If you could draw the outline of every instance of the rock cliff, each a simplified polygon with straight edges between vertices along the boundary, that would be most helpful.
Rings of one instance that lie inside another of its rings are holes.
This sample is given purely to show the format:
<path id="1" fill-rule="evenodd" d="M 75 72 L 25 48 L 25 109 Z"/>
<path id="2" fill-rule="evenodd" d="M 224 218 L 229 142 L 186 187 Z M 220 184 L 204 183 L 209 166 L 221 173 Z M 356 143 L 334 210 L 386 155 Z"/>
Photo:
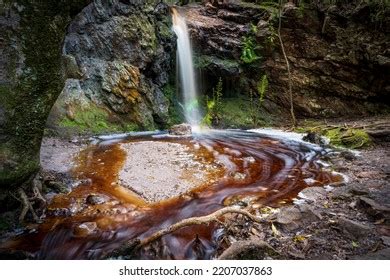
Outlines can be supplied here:
<path id="1" fill-rule="evenodd" d="M 389 9 L 383 11 L 382 18 L 378 21 L 373 21 L 374 12 L 369 5 L 352 5 L 347 7 L 325 6 L 307 6 L 295 7 L 289 3 L 284 7 L 281 33 L 292 70 L 294 105 L 299 117 L 340 117 L 373 114 L 389 110 L 389 104 L 386 98 L 390 92 L 390 83 L 387 76 L 390 68 Z M 240 93 L 248 95 L 250 91 L 256 93 L 258 84 L 262 75 L 266 74 L 270 83 L 265 99 L 264 106 L 272 115 L 289 107 L 289 101 L 287 92 L 288 80 L 285 61 L 282 55 L 277 35 L 278 22 L 274 11 L 269 7 L 244 2 L 237 4 L 221 4 L 215 7 L 190 6 L 183 9 L 187 16 L 197 54 L 197 65 L 206 82 L 204 91 L 209 92 L 221 76 L 230 95 Z M 248 52 L 252 51 L 252 59 L 244 59 L 243 54 L 245 47 Z"/>

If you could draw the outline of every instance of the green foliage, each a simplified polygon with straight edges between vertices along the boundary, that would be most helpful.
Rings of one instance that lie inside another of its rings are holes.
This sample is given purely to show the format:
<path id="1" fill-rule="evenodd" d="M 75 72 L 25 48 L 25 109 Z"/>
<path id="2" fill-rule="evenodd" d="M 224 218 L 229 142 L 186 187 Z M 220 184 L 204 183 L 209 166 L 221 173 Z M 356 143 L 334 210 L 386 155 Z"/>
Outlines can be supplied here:
<path id="1" fill-rule="evenodd" d="M 252 113 L 251 108 L 251 102 L 244 96 L 240 96 L 236 98 L 225 98 L 221 100 L 222 108 L 221 113 L 223 117 L 219 123 L 219 127 L 225 128 L 246 129 L 252 128 L 260 126 L 268 126 L 272 125 L 271 117 L 263 112 L 254 110 Z M 256 119 L 256 124 L 254 124 L 253 119 Z"/>
<path id="2" fill-rule="evenodd" d="M 256 46 L 255 39 L 251 36 L 247 37 L 244 37 L 243 40 L 243 47 L 241 57 L 240 57 L 243 62 L 247 64 L 249 64 L 261 58 L 256 54 L 255 50 Z"/>
<path id="3" fill-rule="evenodd" d="M 213 113 L 215 106 L 215 101 L 208 98 L 208 96 L 206 96 L 206 113 L 201 122 L 202 126 L 211 127 L 212 125 Z"/>
<path id="4" fill-rule="evenodd" d="M 212 93 L 213 91 L 212 98 L 211 100 L 207 95 L 206 98 L 206 113 L 202 121 L 202 125 L 207 126 L 212 126 L 212 124 L 214 124 L 218 125 L 222 117 L 222 103 L 223 87 L 223 83 L 222 78 L 219 78 L 218 82 L 215 88 L 213 88 Z"/>
<path id="5" fill-rule="evenodd" d="M 243 62 L 247 64 L 250 64 L 262 58 L 255 52 L 260 48 L 257 44 L 255 34 L 256 36 L 257 31 L 257 27 L 251 23 L 250 28 L 250 33 L 242 38 L 242 50 L 241 57 L 240 57 Z"/>
<path id="6" fill-rule="evenodd" d="M 268 86 L 269 84 L 268 79 L 266 74 L 264 74 L 261 78 L 257 86 L 257 88 L 259 96 L 259 101 L 262 102 L 263 102 L 265 96 L 266 90 L 267 92 Z"/>
<path id="7" fill-rule="evenodd" d="M 265 42 L 268 46 L 272 48 L 275 47 L 276 42 L 278 38 L 278 35 L 273 25 L 269 25 L 268 29 L 270 34 L 269 35 L 266 39 L 266 42 Z"/>
<path id="8" fill-rule="evenodd" d="M 164 95 L 168 100 L 170 104 L 169 105 L 168 111 L 169 119 L 167 125 L 167 127 L 171 127 L 173 125 L 178 124 L 183 122 L 184 118 L 183 114 L 181 112 L 179 102 L 177 101 L 176 94 L 176 89 L 174 85 L 168 83 L 164 86 L 162 90 L 164 94 Z"/>
<path id="9" fill-rule="evenodd" d="M 250 111 L 250 115 L 252 119 L 253 125 L 257 127 L 259 118 L 259 113 L 261 110 L 262 104 L 264 100 L 266 92 L 268 88 L 269 82 L 266 74 L 265 74 L 263 75 L 262 75 L 257 85 L 257 95 L 256 93 L 255 95 L 253 91 L 250 91 L 250 108 L 249 106 Z"/>

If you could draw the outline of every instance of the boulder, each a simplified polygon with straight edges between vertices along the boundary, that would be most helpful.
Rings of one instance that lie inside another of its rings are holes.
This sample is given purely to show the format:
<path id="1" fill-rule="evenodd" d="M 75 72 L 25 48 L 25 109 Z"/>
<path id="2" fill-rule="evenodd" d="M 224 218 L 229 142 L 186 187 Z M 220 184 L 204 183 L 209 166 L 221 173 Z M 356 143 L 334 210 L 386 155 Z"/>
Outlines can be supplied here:
<path id="1" fill-rule="evenodd" d="M 169 130 L 169 134 L 179 136 L 187 136 L 192 134 L 192 130 L 191 125 L 184 123 L 182 124 L 172 126 Z"/>

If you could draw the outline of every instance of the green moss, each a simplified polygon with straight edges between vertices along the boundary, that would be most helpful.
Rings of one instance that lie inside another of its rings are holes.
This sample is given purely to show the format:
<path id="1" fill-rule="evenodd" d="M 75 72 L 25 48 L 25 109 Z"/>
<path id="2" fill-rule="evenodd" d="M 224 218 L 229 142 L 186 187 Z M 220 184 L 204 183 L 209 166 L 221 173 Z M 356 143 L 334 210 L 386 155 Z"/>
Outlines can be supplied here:
<path id="1" fill-rule="evenodd" d="M 272 120 L 266 115 L 259 111 L 254 113 L 256 114 L 256 119 L 259 120 L 257 124 L 253 124 L 253 117 L 251 112 L 248 108 L 251 106 L 250 101 L 245 99 L 245 97 L 239 97 L 237 98 L 226 98 L 222 99 L 222 104 L 221 113 L 222 117 L 221 122 L 221 126 L 225 128 L 244 128 L 242 129 L 252 128 L 260 126 L 268 126 L 272 124 Z"/>
<path id="2" fill-rule="evenodd" d="M 1 133 L 7 136 L 5 141 L 0 142 L 0 156 L 5 157 L 0 160 L 0 187 L 12 187 L 21 183 L 39 169 L 39 153 L 41 141 L 46 121 L 51 108 L 60 93 L 63 86 L 63 80 L 61 60 L 61 48 L 67 25 L 73 16 L 81 10 L 87 3 L 81 0 L 59 1 L 52 0 L 42 1 L 17 0 L 18 5 L 24 7 L 17 12 L 20 17 L 19 26 L 5 34 L 5 48 L 16 48 L 15 57 L 10 56 L 8 66 L 6 87 L 1 87 L 1 107 L 5 110 Z M 23 55 L 23 64 L 16 63 L 21 55 Z M 21 68 L 16 69 L 16 65 Z"/>
<path id="3" fill-rule="evenodd" d="M 10 229 L 11 228 L 11 224 L 10 223 L 7 219 L 0 217 L 0 231 L 6 231 Z"/>
<path id="4" fill-rule="evenodd" d="M 167 128 L 173 125 L 182 123 L 184 121 L 184 117 L 182 113 L 181 114 L 180 106 L 176 97 L 176 89 L 174 85 L 170 84 L 166 84 L 163 88 L 162 90 L 164 94 L 164 95 L 168 100 L 170 104 L 169 105 L 169 112 L 168 110 L 169 119 L 167 124 Z"/>
<path id="5" fill-rule="evenodd" d="M 95 105 L 92 105 L 86 108 L 78 108 L 72 119 L 65 117 L 59 122 L 59 125 L 64 128 L 68 128 L 77 133 L 84 134 L 97 134 L 113 132 L 124 132 L 135 131 L 139 130 L 139 126 L 130 121 L 126 122 L 121 121 L 115 122 L 110 119 L 110 113 L 104 109 L 101 108 Z"/>
<path id="6" fill-rule="evenodd" d="M 301 126 L 295 129 L 296 132 L 301 133 L 305 133 L 314 132 L 322 135 L 328 138 L 331 145 L 335 146 L 348 148 L 353 149 L 365 148 L 370 146 L 373 144 L 372 140 L 368 134 L 364 130 L 344 127 L 330 126 L 325 123 L 317 120 L 306 120 L 301 122 Z"/>
<path id="7" fill-rule="evenodd" d="M 214 64 L 218 66 L 223 69 L 227 69 L 238 68 L 239 64 L 234 60 L 228 59 L 222 59 L 217 57 L 204 55 L 200 55 L 202 56 L 195 56 L 194 61 L 194 66 L 197 68 L 206 68 L 211 65 Z"/>
<path id="8" fill-rule="evenodd" d="M 329 138 L 331 144 L 335 146 L 339 146 L 354 149 L 367 147 L 372 145 L 372 141 L 369 135 L 365 131 L 361 129 L 341 128 L 333 128 L 325 132 L 325 136 Z"/>

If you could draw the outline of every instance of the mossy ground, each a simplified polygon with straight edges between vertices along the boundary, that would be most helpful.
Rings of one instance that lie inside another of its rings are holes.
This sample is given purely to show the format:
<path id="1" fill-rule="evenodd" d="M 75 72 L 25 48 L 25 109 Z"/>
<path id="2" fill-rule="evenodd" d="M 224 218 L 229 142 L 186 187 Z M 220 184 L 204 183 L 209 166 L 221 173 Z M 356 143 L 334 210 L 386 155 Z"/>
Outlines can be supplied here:
<path id="1" fill-rule="evenodd" d="M 257 127 L 271 126 L 273 123 L 273 119 L 266 113 L 256 109 L 250 109 L 254 106 L 248 98 L 241 96 L 243 97 L 225 98 L 221 98 L 221 105 L 220 120 L 216 127 L 225 128 L 242 129 L 259 128 Z"/>

